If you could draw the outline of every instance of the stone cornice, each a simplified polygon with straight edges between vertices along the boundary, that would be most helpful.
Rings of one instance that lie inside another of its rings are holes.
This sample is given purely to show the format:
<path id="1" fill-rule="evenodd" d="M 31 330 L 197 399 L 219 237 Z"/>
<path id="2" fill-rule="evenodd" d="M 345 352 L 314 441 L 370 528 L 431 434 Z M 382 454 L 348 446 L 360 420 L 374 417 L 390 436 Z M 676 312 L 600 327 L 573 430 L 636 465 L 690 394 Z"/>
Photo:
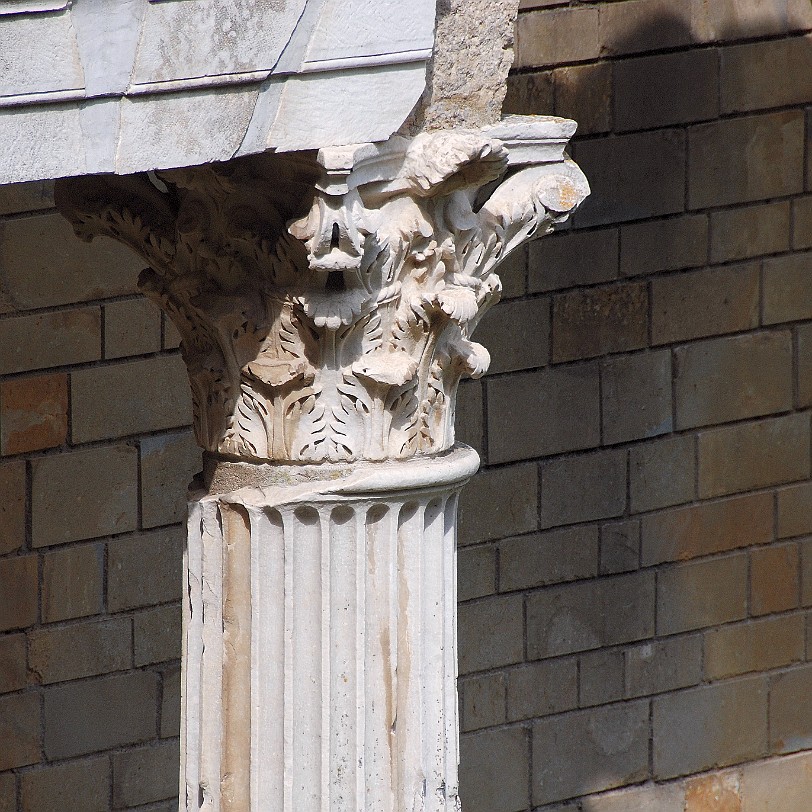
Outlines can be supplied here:
<path id="1" fill-rule="evenodd" d="M 585 177 L 562 151 L 575 126 L 561 119 L 511 117 L 493 128 L 422 133 L 414 138 L 301 153 L 255 156 L 226 163 L 132 177 L 98 176 L 60 181 L 57 186 L 57 205 L 84 239 L 106 234 L 129 245 L 151 265 L 141 276 L 140 287 L 168 313 L 180 331 L 194 397 L 195 430 L 202 448 L 237 459 L 314 463 L 401 458 L 443 451 L 453 446 L 454 398 L 461 375 L 482 376 L 489 364 L 488 351 L 470 338 L 484 311 L 498 299 L 501 285 L 494 269 L 511 251 L 565 219 L 589 193 Z"/>

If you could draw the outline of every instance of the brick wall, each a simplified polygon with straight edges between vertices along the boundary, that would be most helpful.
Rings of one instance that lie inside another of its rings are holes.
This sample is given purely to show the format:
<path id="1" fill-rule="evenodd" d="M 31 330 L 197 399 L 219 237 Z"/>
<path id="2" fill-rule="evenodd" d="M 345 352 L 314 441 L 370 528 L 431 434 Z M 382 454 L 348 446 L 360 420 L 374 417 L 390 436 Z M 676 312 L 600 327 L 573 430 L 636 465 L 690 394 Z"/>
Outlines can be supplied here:
<path id="1" fill-rule="evenodd" d="M 812 94 L 812 4 L 807 0 L 614 0 L 607 2 L 525 0 L 517 28 L 516 56 L 505 112 L 564 115 L 581 122 L 573 154 L 590 180 L 594 193 L 567 230 L 534 244 L 505 274 L 507 297 L 483 321 L 480 339 L 490 346 L 495 363 L 487 378 L 464 388 L 464 436 L 482 452 L 485 468 L 463 496 L 460 541 L 460 681 L 463 731 L 462 787 L 465 812 L 523 812 L 531 809 L 604 812 L 806 811 L 812 780 L 812 660 L 812 482 L 809 475 L 812 402 L 812 172 L 808 158 Z M 719 774 L 713 768 L 747 764 Z"/>
<path id="2" fill-rule="evenodd" d="M 105 812 L 112 809 L 177 811 L 177 792 L 181 562 L 185 487 L 200 458 L 190 434 L 190 397 L 174 331 L 134 288 L 142 263 L 125 248 L 104 238 L 85 246 L 54 211 L 48 184 L 0 187 L 0 628 L 0 812 Z"/>
<path id="3" fill-rule="evenodd" d="M 732 812 L 805 812 L 812 787 L 812 662 L 812 478 L 809 471 L 812 393 L 812 178 L 806 105 L 812 106 L 812 10 L 806 0 L 618 0 L 601 3 L 530 0 L 519 21 L 517 57 L 506 110 L 573 116 L 581 124 L 574 151 L 595 192 L 570 229 L 533 245 L 504 269 L 505 298 L 484 321 L 477 337 L 492 349 L 493 367 L 486 380 L 462 386 L 459 433 L 482 452 L 484 468 L 465 492 L 460 531 L 460 694 L 463 730 L 462 789 L 466 812 Z M 0 812 L 176 811 L 180 562 L 184 487 L 199 460 L 188 429 L 189 401 L 175 333 L 133 288 L 141 262 L 110 241 L 80 244 L 54 212 L 47 184 L 0 188 L 0 776 Z"/>

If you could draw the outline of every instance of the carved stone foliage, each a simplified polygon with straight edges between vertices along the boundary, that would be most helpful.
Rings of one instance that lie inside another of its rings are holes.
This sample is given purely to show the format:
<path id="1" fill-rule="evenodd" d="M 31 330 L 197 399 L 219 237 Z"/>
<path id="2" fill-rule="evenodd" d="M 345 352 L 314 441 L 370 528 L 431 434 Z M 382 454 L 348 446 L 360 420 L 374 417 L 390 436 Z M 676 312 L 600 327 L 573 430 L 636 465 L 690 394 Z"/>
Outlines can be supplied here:
<path id="1" fill-rule="evenodd" d="M 84 239 L 103 234 L 128 243 L 151 266 L 141 275 L 140 288 L 166 311 L 180 330 L 193 393 L 195 427 L 200 445 L 209 451 L 245 459 L 315 462 L 402 458 L 445 450 L 453 444 L 454 398 L 461 375 L 482 376 L 489 364 L 488 351 L 470 338 L 484 311 L 499 298 L 498 263 L 530 237 L 549 231 L 578 205 L 588 192 L 582 173 L 563 153 L 569 122 L 541 118 L 478 131 L 450 131 L 317 152 L 256 156 L 227 163 L 124 178 L 108 176 L 61 181 L 56 202 Z"/>

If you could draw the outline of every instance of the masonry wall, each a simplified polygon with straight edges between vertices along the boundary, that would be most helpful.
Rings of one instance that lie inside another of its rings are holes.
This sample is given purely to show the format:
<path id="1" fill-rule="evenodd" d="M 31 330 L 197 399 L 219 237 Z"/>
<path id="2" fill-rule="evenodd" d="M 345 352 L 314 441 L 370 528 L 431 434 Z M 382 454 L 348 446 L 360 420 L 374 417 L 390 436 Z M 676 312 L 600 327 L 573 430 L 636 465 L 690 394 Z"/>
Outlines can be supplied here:
<path id="1" fill-rule="evenodd" d="M 518 113 L 556 113 L 580 121 L 574 152 L 594 191 L 569 230 L 535 243 L 504 277 L 508 296 L 485 320 L 479 338 L 493 349 L 493 371 L 466 389 L 468 435 L 483 453 L 485 468 L 464 495 L 460 541 L 460 680 L 463 718 L 462 777 L 466 812 L 517 812 L 524 810 L 698 812 L 803 812 L 810 809 L 812 725 L 812 649 L 809 638 L 812 577 L 810 430 L 812 396 L 812 179 L 808 158 L 812 71 L 812 3 L 763 0 L 566 2 L 526 0 L 517 27 L 516 60 L 504 109 Z M 598 794 L 627 785 L 642 785 L 628 792 Z M 714 768 L 752 763 L 720 774 Z"/>
<path id="2" fill-rule="evenodd" d="M 597 3 L 534 0 L 522 12 L 506 111 L 571 115 L 581 124 L 574 151 L 595 192 L 570 229 L 532 245 L 504 269 L 505 299 L 485 318 L 477 337 L 493 350 L 492 372 L 462 389 L 459 434 L 481 451 L 484 467 L 465 492 L 460 531 L 460 690 L 463 732 L 461 775 L 465 812 L 735 812 L 805 812 L 812 789 L 812 640 L 812 480 L 810 465 L 812 389 L 812 170 L 807 159 L 812 83 L 812 9 L 806 0 L 619 0 Z M 0 189 L 0 812 L 177 810 L 178 677 L 183 491 L 200 458 L 189 435 L 189 395 L 173 329 L 134 289 L 141 262 L 108 240 L 82 245 L 54 212 L 47 184 Z"/>

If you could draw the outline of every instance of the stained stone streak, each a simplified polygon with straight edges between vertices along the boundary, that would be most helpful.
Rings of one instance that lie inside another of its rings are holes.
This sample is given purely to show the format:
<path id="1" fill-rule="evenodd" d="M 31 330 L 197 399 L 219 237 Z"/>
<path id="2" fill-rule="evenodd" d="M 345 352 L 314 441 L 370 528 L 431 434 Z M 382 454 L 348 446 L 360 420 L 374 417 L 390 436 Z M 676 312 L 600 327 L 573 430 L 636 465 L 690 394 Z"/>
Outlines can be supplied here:
<path id="1" fill-rule="evenodd" d="M 421 486 L 380 470 L 354 472 L 330 493 L 311 487 L 292 502 L 277 503 L 285 488 L 248 488 L 225 494 L 201 494 L 191 502 L 187 560 L 185 695 L 191 698 L 184 720 L 185 786 L 189 808 L 270 812 L 360 812 L 367 810 L 450 812 L 457 809 L 457 754 L 455 516 L 459 489 L 478 463 L 475 452 L 464 446 L 441 459 L 418 465 Z"/>

